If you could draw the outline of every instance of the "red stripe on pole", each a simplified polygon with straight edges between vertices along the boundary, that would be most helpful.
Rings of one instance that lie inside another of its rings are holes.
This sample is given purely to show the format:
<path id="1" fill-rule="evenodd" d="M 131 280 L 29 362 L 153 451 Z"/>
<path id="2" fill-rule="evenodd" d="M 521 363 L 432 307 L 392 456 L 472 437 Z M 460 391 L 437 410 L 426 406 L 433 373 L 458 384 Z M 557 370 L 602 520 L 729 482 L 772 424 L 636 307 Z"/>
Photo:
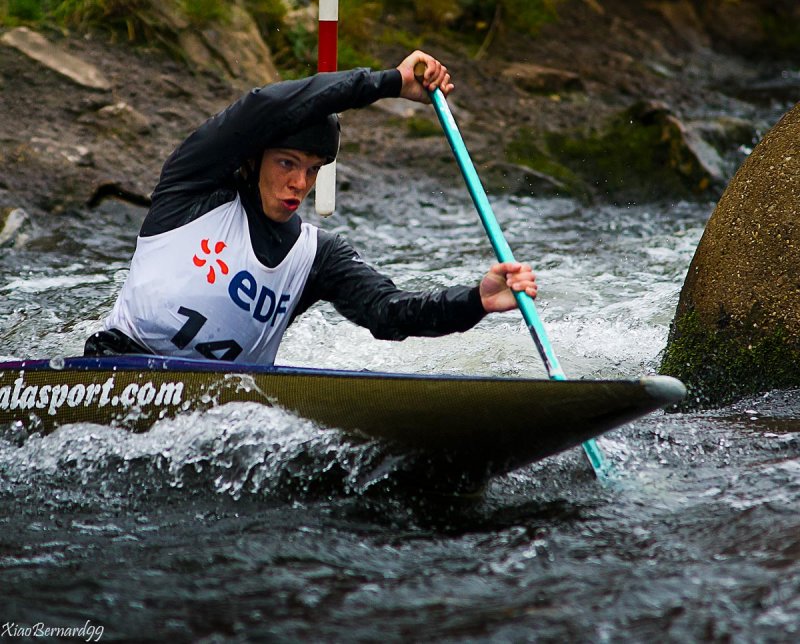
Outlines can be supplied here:
<path id="1" fill-rule="evenodd" d="M 323 21 L 319 21 L 318 44 L 318 72 L 331 72 L 337 70 L 337 47 L 338 21 Z"/>

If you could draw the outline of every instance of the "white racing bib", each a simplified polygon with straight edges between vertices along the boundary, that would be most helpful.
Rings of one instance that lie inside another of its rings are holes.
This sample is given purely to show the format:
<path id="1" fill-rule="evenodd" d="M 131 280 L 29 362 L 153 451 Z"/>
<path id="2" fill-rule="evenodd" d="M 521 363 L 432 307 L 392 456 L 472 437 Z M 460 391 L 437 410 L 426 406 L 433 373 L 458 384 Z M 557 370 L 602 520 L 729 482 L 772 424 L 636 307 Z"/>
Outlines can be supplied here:
<path id="1" fill-rule="evenodd" d="M 154 236 L 138 238 L 128 277 L 111 313 L 104 323 L 105 330 L 117 328 L 155 354 L 234 361 L 244 363 L 272 364 L 281 340 L 310 272 L 317 248 L 317 228 L 308 224 L 302 223 L 300 236 L 289 253 L 277 267 L 269 268 L 260 263 L 252 248 L 246 215 L 237 194 L 236 199 L 220 206 L 186 225 Z"/>

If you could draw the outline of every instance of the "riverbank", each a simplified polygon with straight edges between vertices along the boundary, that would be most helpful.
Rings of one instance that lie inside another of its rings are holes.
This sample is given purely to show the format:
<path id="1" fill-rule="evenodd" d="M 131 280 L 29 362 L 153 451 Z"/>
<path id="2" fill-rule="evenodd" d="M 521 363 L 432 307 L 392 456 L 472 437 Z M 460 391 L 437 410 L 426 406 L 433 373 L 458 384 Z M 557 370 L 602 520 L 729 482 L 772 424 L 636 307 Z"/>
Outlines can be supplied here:
<path id="1" fill-rule="evenodd" d="M 448 64 L 458 88 L 451 101 L 468 146 L 491 192 L 576 196 L 586 200 L 625 202 L 671 199 L 715 199 L 754 143 L 775 122 L 763 116 L 765 102 L 774 106 L 775 119 L 791 104 L 800 82 L 778 59 L 741 58 L 704 23 L 688 2 L 630 6 L 625 2 L 566 2 L 560 8 L 558 21 L 545 25 L 537 37 L 523 37 L 507 28 L 498 32 L 480 61 L 466 45 L 445 37 L 427 36 L 422 47 Z M 81 86 L 6 45 L 0 58 L 0 164 L 0 209 L 22 208 L 35 219 L 71 212 L 85 212 L 92 197 L 121 188 L 134 197 L 146 197 L 156 183 L 163 160 L 191 129 L 238 96 L 241 88 L 211 72 L 192 70 L 160 49 L 111 41 L 107 35 L 44 33 L 58 47 L 95 67 L 109 81 L 107 90 Z M 343 116 L 342 181 L 344 189 L 364 171 L 384 171 L 410 179 L 425 175 L 451 182 L 456 176 L 452 158 L 430 107 L 386 100 L 379 105 Z M 394 43 L 375 47 L 378 60 L 386 67 L 395 65 L 408 50 Z"/>

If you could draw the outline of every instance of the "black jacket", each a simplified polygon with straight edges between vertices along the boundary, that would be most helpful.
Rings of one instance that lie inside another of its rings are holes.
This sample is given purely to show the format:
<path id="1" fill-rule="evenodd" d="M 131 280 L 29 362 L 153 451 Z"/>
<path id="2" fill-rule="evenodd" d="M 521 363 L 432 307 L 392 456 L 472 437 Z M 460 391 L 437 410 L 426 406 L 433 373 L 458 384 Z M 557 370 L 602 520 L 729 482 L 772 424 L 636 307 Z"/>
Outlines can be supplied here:
<path id="1" fill-rule="evenodd" d="M 279 82 L 252 91 L 199 127 L 167 159 L 152 197 L 152 204 L 139 233 L 144 238 L 183 226 L 240 194 L 245 208 L 255 253 L 261 262 L 271 267 L 281 262 L 298 238 L 301 222 L 298 216 L 283 224 L 273 222 L 264 215 L 257 192 L 238 172 L 247 159 L 257 158 L 274 142 L 322 116 L 368 105 L 381 98 L 399 96 L 402 80 L 398 70 L 371 72 L 365 68 L 350 71 L 320 74 L 301 80 Z M 427 292 L 409 292 L 398 289 L 391 280 L 362 261 L 358 254 L 343 238 L 319 229 L 316 257 L 302 295 L 294 312 L 295 317 L 320 300 L 328 301 L 349 320 L 370 330 L 375 338 L 401 340 L 408 336 L 436 336 L 472 328 L 484 315 L 477 287 L 455 287 Z"/>

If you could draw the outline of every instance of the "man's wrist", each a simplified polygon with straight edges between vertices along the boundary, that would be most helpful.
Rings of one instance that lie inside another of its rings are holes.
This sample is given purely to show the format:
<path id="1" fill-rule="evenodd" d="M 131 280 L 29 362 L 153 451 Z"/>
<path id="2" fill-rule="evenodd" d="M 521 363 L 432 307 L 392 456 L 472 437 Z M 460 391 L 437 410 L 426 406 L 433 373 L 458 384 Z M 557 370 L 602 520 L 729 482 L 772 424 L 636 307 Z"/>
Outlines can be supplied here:
<path id="1" fill-rule="evenodd" d="M 385 93 L 385 97 L 390 98 L 388 97 L 394 98 L 399 97 L 402 89 L 403 81 L 401 72 L 397 68 L 381 71 L 382 76 L 380 84 L 381 88 Z"/>
<path id="2" fill-rule="evenodd" d="M 469 305 L 476 313 L 479 313 L 486 316 L 487 312 L 483 304 L 482 298 L 480 292 L 480 286 L 478 285 L 471 289 L 468 295 L 468 299 Z"/>

